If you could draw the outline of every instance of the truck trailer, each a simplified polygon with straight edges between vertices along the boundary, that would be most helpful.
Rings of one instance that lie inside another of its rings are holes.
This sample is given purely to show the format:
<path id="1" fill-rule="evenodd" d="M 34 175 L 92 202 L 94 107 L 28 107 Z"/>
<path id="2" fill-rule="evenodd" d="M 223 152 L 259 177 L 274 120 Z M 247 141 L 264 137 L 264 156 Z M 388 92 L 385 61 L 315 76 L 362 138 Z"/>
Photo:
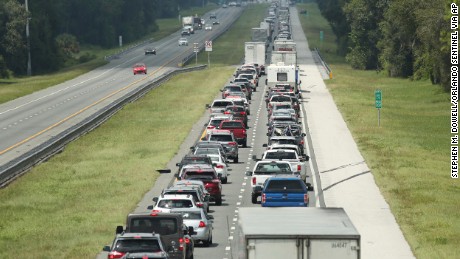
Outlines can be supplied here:
<path id="1" fill-rule="evenodd" d="M 277 259 L 281 258 L 298 259 L 360 259 L 360 235 L 346 213 L 343 208 L 290 207 L 275 208 L 245 207 L 238 210 L 238 237 L 233 244 L 237 259 Z"/>
<path id="2" fill-rule="evenodd" d="M 268 37 L 268 33 L 266 28 L 252 28 L 252 42 L 264 42 L 267 47 L 269 44 Z"/>
<path id="3" fill-rule="evenodd" d="M 265 43 L 263 42 L 245 42 L 245 64 L 250 64 L 254 63 L 260 65 L 265 66 L 266 48 Z"/>

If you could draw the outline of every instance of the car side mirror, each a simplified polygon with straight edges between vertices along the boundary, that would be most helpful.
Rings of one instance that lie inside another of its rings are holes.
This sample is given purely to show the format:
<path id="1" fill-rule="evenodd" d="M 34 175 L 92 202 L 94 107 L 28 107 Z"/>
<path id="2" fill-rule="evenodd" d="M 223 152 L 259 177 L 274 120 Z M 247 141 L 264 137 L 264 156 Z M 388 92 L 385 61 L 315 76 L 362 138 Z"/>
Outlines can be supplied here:
<path id="1" fill-rule="evenodd" d="M 304 133 L 301 134 L 303 138 L 304 137 L 307 135 Z"/>
<path id="2" fill-rule="evenodd" d="M 210 106 L 211 105 L 207 104 L 206 103 L 205 108 L 210 108 Z"/>
<path id="3" fill-rule="evenodd" d="M 312 183 L 306 183 L 307 189 L 307 191 L 314 191 L 314 187 L 310 184 Z"/>
<path id="4" fill-rule="evenodd" d="M 120 226 L 120 225 L 116 227 L 116 234 L 121 234 L 123 231 L 123 226 Z"/>
<path id="5" fill-rule="evenodd" d="M 147 205 L 147 210 L 153 210 L 154 206 L 153 205 L 149 205 L 148 207 Z"/>
<path id="6" fill-rule="evenodd" d="M 154 197 L 153 199 L 152 197 L 152 202 L 153 200 L 156 204 L 158 201 L 158 197 Z"/>
<path id="7" fill-rule="evenodd" d="M 103 247 L 103 251 L 108 252 L 112 251 L 111 250 L 109 245 L 107 245 Z"/>
<path id="8" fill-rule="evenodd" d="M 308 155 L 304 155 L 302 156 L 305 161 L 309 161 L 310 157 Z"/>
<path id="9" fill-rule="evenodd" d="M 252 171 L 246 171 L 245 175 L 248 176 L 252 176 Z"/>
<path id="10" fill-rule="evenodd" d="M 214 220 L 214 217 L 211 215 L 207 215 L 207 219 L 212 220 Z"/>
<path id="11" fill-rule="evenodd" d="M 263 147 L 268 147 L 268 145 L 266 143 L 261 146 Z"/>

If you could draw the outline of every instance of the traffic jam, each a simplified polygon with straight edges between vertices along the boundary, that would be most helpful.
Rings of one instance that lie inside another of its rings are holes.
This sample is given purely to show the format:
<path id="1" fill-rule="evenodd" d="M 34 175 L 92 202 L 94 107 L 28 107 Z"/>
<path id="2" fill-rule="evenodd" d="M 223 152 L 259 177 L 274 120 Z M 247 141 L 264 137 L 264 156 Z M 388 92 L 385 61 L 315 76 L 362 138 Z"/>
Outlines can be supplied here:
<path id="1" fill-rule="evenodd" d="M 153 202 L 144 213 L 132 213 L 127 216 L 125 225 L 116 227 L 116 236 L 110 245 L 104 246 L 103 251 L 107 252 L 107 258 L 158 258 L 189 259 L 198 257 L 197 251 L 214 245 L 213 232 L 217 230 L 213 225 L 217 219 L 213 207 L 223 206 L 226 197 L 238 194 L 226 192 L 226 186 L 233 184 L 232 178 L 248 179 L 251 187 L 250 201 L 245 201 L 253 206 L 266 207 L 308 207 L 310 203 L 309 193 L 313 190 L 307 175 L 307 162 L 310 158 L 306 152 L 305 134 L 300 120 L 302 115 L 301 104 L 303 97 L 299 86 L 296 53 L 296 44 L 291 38 L 291 29 L 289 11 L 288 7 L 281 7 L 274 3 L 268 10 L 268 15 L 260 24 L 260 28 L 253 28 L 251 41 L 245 43 L 245 57 L 244 64 L 238 67 L 229 81 L 220 91 L 216 99 L 206 105 L 209 118 L 198 140 L 176 166 L 176 170 L 167 170 L 159 173 L 174 173 L 174 178 L 168 188 L 163 189 L 159 196 L 153 198 Z M 247 163 L 246 156 L 242 158 L 242 151 L 250 149 L 253 142 L 249 135 L 253 124 L 256 120 L 266 122 L 266 132 L 259 128 L 258 134 L 264 134 L 267 140 L 263 147 L 264 152 L 251 157 L 251 169 L 244 171 L 234 168 L 241 162 Z M 251 107 L 256 103 L 267 110 L 267 118 L 258 118 L 257 108 Z M 138 73 L 145 73 L 140 67 Z M 256 93 L 258 102 L 254 102 Z"/>

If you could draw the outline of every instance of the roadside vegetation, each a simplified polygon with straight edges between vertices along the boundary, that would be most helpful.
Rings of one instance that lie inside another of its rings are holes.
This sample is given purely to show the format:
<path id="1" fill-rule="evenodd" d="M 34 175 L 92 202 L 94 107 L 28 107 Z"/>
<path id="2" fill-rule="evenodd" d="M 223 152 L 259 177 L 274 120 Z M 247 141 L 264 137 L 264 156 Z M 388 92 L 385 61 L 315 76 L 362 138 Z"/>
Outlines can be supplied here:
<path id="1" fill-rule="evenodd" d="M 242 46 L 247 39 L 240 35 L 250 35 L 251 28 L 256 26 L 264 16 L 266 9 L 259 6 L 247 8 L 243 15 L 227 33 L 213 43 L 213 65 L 211 69 L 178 75 L 136 102 L 126 106 L 108 121 L 93 131 L 68 145 L 64 151 L 34 168 L 28 173 L 0 192 L 0 258 L 18 257 L 39 258 L 93 258 L 101 251 L 102 246 L 112 241 L 116 225 L 124 224 L 126 215 L 134 209 L 140 199 L 153 186 L 158 174 L 155 170 L 163 168 L 174 155 L 194 124 L 204 112 L 204 104 L 210 102 L 233 73 L 236 66 L 242 60 L 244 49 L 236 46 Z"/>
<path id="2" fill-rule="evenodd" d="M 449 126 L 450 96 L 439 85 L 434 87 L 429 80 L 414 81 L 407 79 L 389 78 L 385 72 L 355 70 L 349 65 L 344 63 L 344 58 L 336 55 L 336 38 L 332 33 L 327 21 L 321 16 L 316 4 L 298 4 L 298 10 L 305 9 L 309 15 L 299 14 L 311 48 L 318 47 L 332 69 L 333 79 L 325 81 L 350 130 L 375 178 L 377 185 L 387 201 L 414 253 L 417 258 L 460 258 L 460 249 L 457 244 L 460 237 L 460 202 L 457 198 L 460 194 L 458 182 L 450 178 L 450 131 Z M 382 90 L 381 126 L 377 126 L 377 110 L 374 103 L 374 91 L 378 88 Z M 319 42 L 319 29 L 325 32 L 324 43 Z"/>

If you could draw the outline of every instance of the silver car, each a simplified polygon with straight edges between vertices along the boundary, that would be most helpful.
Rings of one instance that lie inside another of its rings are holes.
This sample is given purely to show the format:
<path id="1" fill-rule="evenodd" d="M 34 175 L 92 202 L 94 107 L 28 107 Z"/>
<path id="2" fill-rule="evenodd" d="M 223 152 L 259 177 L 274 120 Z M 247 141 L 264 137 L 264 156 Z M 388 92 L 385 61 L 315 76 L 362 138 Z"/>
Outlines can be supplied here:
<path id="1" fill-rule="evenodd" d="M 188 40 L 185 38 L 180 38 L 178 42 L 179 46 L 188 46 Z"/>
<path id="2" fill-rule="evenodd" d="M 202 242 L 204 246 L 209 247 L 212 243 L 212 233 L 213 229 L 212 222 L 213 217 L 205 213 L 203 209 L 183 208 L 179 209 L 173 209 L 169 212 L 174 213 L 178 213 L 182 214 L 183 220 L 185 225 L 189 227 L 193 227 L 196 234 L 191 236 L 195 243 L 198 242 Z"/>

